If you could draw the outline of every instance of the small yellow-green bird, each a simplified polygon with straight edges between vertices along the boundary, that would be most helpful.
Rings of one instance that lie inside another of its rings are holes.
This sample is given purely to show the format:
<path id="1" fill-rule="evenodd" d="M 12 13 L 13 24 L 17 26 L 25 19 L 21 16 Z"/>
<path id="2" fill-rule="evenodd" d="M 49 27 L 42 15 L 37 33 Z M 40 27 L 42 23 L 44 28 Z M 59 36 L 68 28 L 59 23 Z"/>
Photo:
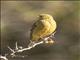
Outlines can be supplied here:
<path id="1" fill-rule="evenodd" d="M 40 39 L 50 35 L 54 33 L 57 26 L 55 21 L 51 15 L 47 14 L 40 14 L 38 19 L 32 26 L 32 28 L 30 34 L 30 40 L 33 42 L 38 42 Z M 51 39 L 50 38 L 50 40 L 51 40 Z M 50 41 L 49 40 L 49 42 L 50 42 Z"/>

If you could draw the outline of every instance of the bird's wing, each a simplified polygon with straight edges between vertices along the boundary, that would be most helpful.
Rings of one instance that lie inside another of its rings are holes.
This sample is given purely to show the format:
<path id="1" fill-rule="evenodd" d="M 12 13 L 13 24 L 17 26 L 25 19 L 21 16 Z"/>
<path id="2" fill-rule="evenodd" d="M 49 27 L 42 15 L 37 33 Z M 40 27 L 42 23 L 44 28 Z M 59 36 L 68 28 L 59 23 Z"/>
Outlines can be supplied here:
<path id="1" fill-rule="evenodd" d="M 37 21 L 33 24 L 31 29 L 30 36 L 32 36 L 32 35 L 36 28 L 40 27 L 40 24 L 43 25 L 42 23 L 43 22 L 39 20 Z M 31 37 L 31 38 L 32 38 L 33 37 Z"/>
<path id="2" fill-rule="evenodd" d="M 37 24 L 35 24 L 39 21 L 35 21 L 37 22 L 33 23 L 32 27 L 30 31 L 30 38 L 32 38 L 32 34 L 34 30 L 37 26 Z"/>
<path id="3" fill-rule="evenodd" d="M 35 28 L 36 26 L 36 21 L 35 24 L 34 22 L 30 31 L 32 32 Z"/>
<path id="4" fill-rule="evenodd" d="M 30 37 L 31 39 L 35 37 L 32 36 L 37 36 L 38 34 L 42 35 L 48 30 L 50 25 L 48 21 L 42 20 L 38 20 L 38 21 L 34 23 L 31 30 Z"/>

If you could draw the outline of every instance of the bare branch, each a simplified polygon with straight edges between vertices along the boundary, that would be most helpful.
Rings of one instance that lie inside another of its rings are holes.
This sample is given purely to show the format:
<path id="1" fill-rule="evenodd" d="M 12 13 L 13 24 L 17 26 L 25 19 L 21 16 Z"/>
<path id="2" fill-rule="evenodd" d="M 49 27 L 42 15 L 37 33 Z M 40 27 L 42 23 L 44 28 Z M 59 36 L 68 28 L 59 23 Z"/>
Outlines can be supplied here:
<path id="1" fill-rule="evenodd" d="M 9 60 L 5 57 L 7 56 L 1 56 L 0 54 L 0 59 Z"/>
<path id="2" fill-rule="evenodd" d="M 35 47 L 35 46 L 43 43 L 45 41 L 41 41 L 41 42 L 36 43 L 33 45 L 29 47 L 21 49 L 19 49 L 19 48 L 16 44 L 17 48 L 18 49 L 14 49 L 16 50 L 9 48 L 11 47 L 8 47 L 12 53 L 10 55 L 14 56 L 16 54 L 14 53 L 21 52 L 22 52 L 26 50 L 30 50 L 30 49 Z"/>
<path id="3" fill-rule="evenodd" d="M 26 50 L 30 50 L 30 49 L 35 47 L 36 46 L 40 44 L 42 44 L 46 41 L 53 36 L 54 36 L 55 33 L 54 33 L 48 37 L 43 38 L 43 40 L 39 42 L 35 43 L 30 46 L 29 47 L 29 44 L 27 48 L 24 48 L 21 46 L 22 47 L 18 46 L 17 41 L 15 44 L 15 49 L 13 49 L 8 46 L 9 50 L 13 53 L 9 54 L 13 57 L 17 55 L 14 54 L 17 53 L 22 52 Z"/>

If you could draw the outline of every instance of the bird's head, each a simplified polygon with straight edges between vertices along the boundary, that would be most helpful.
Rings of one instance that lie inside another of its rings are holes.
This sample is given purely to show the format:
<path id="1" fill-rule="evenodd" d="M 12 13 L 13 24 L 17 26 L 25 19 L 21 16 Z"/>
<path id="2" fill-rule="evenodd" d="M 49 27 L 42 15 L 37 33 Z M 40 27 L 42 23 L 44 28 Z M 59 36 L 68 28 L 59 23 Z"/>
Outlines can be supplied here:
<path id="1" fill-rule="evenodd" d="M 40 14 L 39 17 L 40 20 L 50 20 L 54 18 L 50 15 L 48 14 Z"/>

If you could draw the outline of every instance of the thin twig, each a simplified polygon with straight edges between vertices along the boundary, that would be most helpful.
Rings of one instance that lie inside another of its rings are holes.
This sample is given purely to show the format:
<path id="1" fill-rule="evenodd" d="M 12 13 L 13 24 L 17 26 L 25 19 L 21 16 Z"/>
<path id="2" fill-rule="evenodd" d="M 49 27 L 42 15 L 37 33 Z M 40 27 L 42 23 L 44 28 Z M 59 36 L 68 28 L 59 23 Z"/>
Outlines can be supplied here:
<path id="1" fill-rule="evenodd" d="M 7 56 L 4 56 L 0 55 L 0 59 L 9 60 L 5 57 Z"/>
<path id="2" fill-rule="evenodd" d="M 52 38 L 50 37 L 54 36 L 55 33 L 53 34 L 48 37 L 43 38 L 43 40 L 37 43 L 32 44 L 34 45 L 29 46 L 26 48 L 21 47 L 20 49 L 20 45 L 19 47 L 16 41 L 15 45 L 15 49 L 13 49 L 8 46 L 9 50 L 13 53 L 9 54 L 14 57 L 15 55 L 16 57 L 15 53 L 19 52 L 17 53 L 22 52 L 26 50 L 30 50 L 30 49 L 35 47 L 36 46 L 40 44 L 43 44 L 46 40 L 47 42 L 48 38 Z"/>
<path id="3" fill-rule="evenodd" d="M 19 49 L 17 47 L 17 51 L 15 48 L 15 50 L 10 48 L 8 45 L 8 47 L 12 53 L 9 55 L 15 55 L 15 53 L 20 52 L 22 52 L 26 50 L 30 50 L 30 49 L 35 47 L 35 46 L 43 43 L 45 41 L 40 41 L 42 42 L 35 43 L 34 45 L 27 48 Z"/>

